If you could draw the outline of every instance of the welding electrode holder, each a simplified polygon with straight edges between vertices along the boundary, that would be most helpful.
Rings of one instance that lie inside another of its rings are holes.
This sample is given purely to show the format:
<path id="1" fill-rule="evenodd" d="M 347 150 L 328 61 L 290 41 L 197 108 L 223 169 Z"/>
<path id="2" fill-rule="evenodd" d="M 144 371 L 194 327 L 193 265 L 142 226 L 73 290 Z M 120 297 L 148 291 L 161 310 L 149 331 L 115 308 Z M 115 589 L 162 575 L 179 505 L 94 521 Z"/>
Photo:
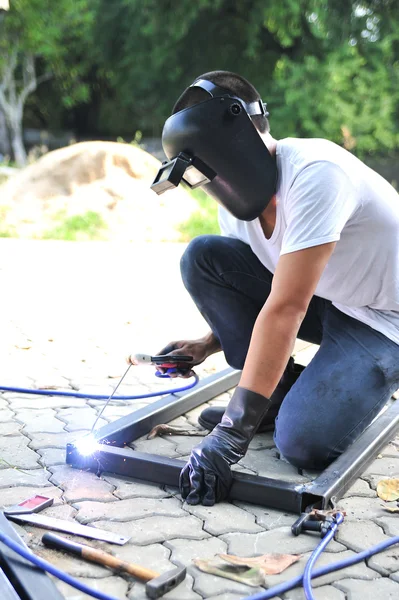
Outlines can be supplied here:
<path id="1" fill-rule="evenodd" d="M 313 512 L 303 512 L 299 518 L 295 521 L 291 528 L 293 535 L 297 536 L 305 531 L 319 532 L 322 539 L 326 534 L 327 534 L 335 520 L 333 515 L 328 515 L 321 518 L 316 516 Z"/>

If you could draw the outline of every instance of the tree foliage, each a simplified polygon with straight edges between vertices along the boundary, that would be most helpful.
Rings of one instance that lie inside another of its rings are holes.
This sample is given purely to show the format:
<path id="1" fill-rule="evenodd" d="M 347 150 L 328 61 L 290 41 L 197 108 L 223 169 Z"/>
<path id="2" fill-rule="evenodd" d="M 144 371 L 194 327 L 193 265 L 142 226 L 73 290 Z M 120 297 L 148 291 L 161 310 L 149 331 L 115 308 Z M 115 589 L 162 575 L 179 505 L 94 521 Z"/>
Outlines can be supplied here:
<path id="1" fill-rule="evenodd" d="M 0 23 L 0 71 L 3 50 L 10 47 L 10 34 L 21 46 L 21 51 L 35 53 L 40 74 L 50 70 L 55 77 L 47 87 L 52 106 L 61 107 L 66 115 L 80 115 L 74 122 L 87 133 L 132 136 L 139 129 L 146 135 L 160 135 L 162 126 L 178 96 L 195 77 L 208 70 L 223 69 L 239 72 L 253 82 L 270 108 L 272 131 L 277 137 L 294 136 L 317 136 L 330 138 L 360 154 L 399 148 L 398 106 L 399 82 L 399 2 L 395 0 L 195 0 L 111 0 L 11 0 L 12 9 L 7 17 L 7 35 L 4 39 Z M 46 107 L 46 99 L 37 93 L 42 105 Z M 47 119 L 53 118 L 47 103 Z"/>

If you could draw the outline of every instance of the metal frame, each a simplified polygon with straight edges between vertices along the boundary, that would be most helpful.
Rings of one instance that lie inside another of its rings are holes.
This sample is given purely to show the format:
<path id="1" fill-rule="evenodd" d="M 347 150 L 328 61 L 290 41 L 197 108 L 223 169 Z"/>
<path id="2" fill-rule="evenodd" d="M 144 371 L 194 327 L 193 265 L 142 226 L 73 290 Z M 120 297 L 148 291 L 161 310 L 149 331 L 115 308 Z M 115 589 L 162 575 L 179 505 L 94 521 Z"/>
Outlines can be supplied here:
<path id="1" fill-rule="evenodd" d="M 105 471 L 166 485 L 178 486 L 180 471 L 184 465 L 182 461 L 139 452 L 125 446 L 149 432 L 155 425 L 166 423 L 237 385 L 241 373 L 230 368 L 203 380 L 192 390 L 185 393 L 169 395 L 146 407 L 138 410 L 103 427 L 96 432 L 96 440 L 100 446 L 95 453 L 87 457 L 82 456 L 73 443 L 67 445 L 66 463 L 76 468 L 93 470 L 99 473 Z M 392 439 L 399 430 L 399 400 L 378 417 L 348 449 L 312 481 L 306 484 L 299 484 L 258 476 L 234 473 L 230 499 L 244 501 L 292 512 L 301 513 L 311 504 L 326 510 L 339 499 L 366 468 L 385 445 Z"/>
<path id="2" fill-rule="evenodd" d="M 0 542 L 0 593 L 1 600 L 63 600 L 64 596 L 59 591 L 52 580 L 48 577 L 46 573 L 18 555 L 6 546 Z M 20 537 L 14 528 L 8 521 L 2 512 L 0 512 L 0 530 L 7 535 L 24 548 L 27 548 L 26 544 Z"/>

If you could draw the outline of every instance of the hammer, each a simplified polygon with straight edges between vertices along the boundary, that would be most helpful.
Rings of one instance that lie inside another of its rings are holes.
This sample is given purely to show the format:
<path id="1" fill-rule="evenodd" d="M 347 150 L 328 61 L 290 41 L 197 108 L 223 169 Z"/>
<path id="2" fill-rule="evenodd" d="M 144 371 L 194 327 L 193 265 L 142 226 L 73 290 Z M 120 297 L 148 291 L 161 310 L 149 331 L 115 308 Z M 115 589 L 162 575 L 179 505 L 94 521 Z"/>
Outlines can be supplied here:
<path id="1" fill-rule="evenodd" d="M 157 599 L 174 588 L 185 579 L 186 573 L 186 568 L 176 568 L 162 574 L 129 562 L 120 559 L 110 554 L 98 549 L 85 545 L 73 542 L 51 533 L 45 533 L 42 538 L 43 544 L 49 547 L 66 551 L 79 556 L 85 559 L 117 570 L 126 572 L 140 580 L 146 582 L 145 590 L 148 597 L 153 599 Z"/>

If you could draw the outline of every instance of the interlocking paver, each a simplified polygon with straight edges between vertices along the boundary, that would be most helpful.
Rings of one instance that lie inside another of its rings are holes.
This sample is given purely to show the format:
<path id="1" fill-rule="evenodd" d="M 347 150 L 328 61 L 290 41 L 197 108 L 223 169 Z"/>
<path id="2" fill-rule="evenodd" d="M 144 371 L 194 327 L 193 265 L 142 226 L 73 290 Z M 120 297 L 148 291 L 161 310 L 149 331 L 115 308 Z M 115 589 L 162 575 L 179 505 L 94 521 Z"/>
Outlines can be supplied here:
<path id="1" fill-rule="evenodd" d="M 265 507 L 239 502 L 235 502 L 235 504 L 252 514 L 256 517 L 256 523 L 260 525 L 265 529 L 269 530 L 286 526 L 291 526 L 294 522 L 296 518 L 294 514 L 272 509 Z"/>
<path id="2" fill-rule="evenodd" d="M 92 521 L 106 519 L 113 521 L 127 521 L 155 515 L 161 516 L 180 517 L 185 516 L 185 512 L 182 508 L 182 503 L 175 498 L 163 498 L 159 499 L 149 498 L 144 499 L 140 498 L 133 498 L 110 503 L 96 502 L 81 502 L 76 504 L 79 511 L 77 517 L 80 522 L 84 523 L 88 523 Z"/>
<path id="3" fill-rule="evenodd" d="M 64 465 L 66 457 L 66 452 L 65 448 L 49 448 L 45 449 L 38 449 L 37 452 L 40 456 L 39 463 L 44 467 L 48 467 L 58 465 Z"/>
<path id="4" fill-rule="evenodd" d="M 123 535 L 130 537 L 133 544 L 139 544 L 143 545 L 152 544 L 180 537 L 191 539 L 202 539 L 210 536 L 202 529 L 203 522 L 193 516 L 179 517 L 163 517 L 155 516 L 140 519 L 135 521 L 128 522 L 94 521 L 92 525 Z"/>
<path id="5" fill-rule="evenodd" d="M 64 423 L 56 418 L 56 412 L 52 409 L 24 409 L 26 410 L 16 411 L 16 420 L 24 426 L 24 433 L 59 433 L 64 432 Z"/>
<path id="6" fill-rule="evenodd" d="M 385 535 L 383 529 L 375 523 L 370 521 L 349 521 L 343 523 L 340 527 L 336 539 L 357 553 L 389 539 L 390 536 Z M 399 569 L 399 549 L 395 546 L 382 553 L 380 553 L 368 559 L 368 566 L 376 570 L 383 575 L 398 571 Z"/>
<path id="7" fill-rule="evenodd" d="M 134 540 L 131 540 L 131 542 L 123 546 L 112 546 L 112 553 L 119 558 L 126 561 L 141 565 L 145 565 L 148 568 L 158 572 L 164 572 L 175 567 L 175 565 L 169 560 L 171 553 L 169 549 L 160 543 L 146 545 L 144 546 L 134 545 Z"/>
<path id="8" fill-rule="evenodd" d="M 101 478 L 97 477 L 94 473 L 73 469 L 66 465 L 56 466 L 50 468 L 51 474 L 52 472 L 50 481 L 64 490 L 64 497 L 66 501 L 71 503 L 88 500 L 106 502 L 110 502 L 116 500 L 112 493 L 113 487 Z"/>
<path id="9" fill-rule="evenodd" d="M 220 594 L 217 596 L 210 596 L 206 599 L 208 600 L 242 600 L 242 594 L 233 594 L 229 592 L 225 593 L 227 594 Z M 278 597 L 277 600 L 279 600 Z M 249 587 L 248 590 L 250 589 Z"/>
<path id="10" fill-rule="evenodd" d="M 0 489 L 17 486 L 29 486 L 34 487 L 51 485 L 48 480 L 51 474 L 51 473 L 38 468 L 30 470 L 26 470 L 10 468 L 0 470 Z M 0 462 L 1 464 L 1 457 Z"/>
<path id="11" fill-rule="evenodd" d="M 227 544 L 220 539 L 213 537 L 208 537 L 210 538 L 199 540 L 175 539 L 165 542 L 165 546 L 172 551 L 172 560 L 178 565 L 188 567 L 191 571 L 195 568 L 192 562 L 195 559 L 210 559 L 219 554 L 225 554 L 227 551 Z"/>
<path id="12" fill-rule="evenodd" d="M 7 409 L 9 408 L 9 406 L 5 398 L 0 395 L 0 410 Z"/>
<path id="13" fill-rule="evenodd" d="M 168 492 L 162 489 L 160 485 L 154 484 L 131 478 L 103 473 L 102 478 L 116 488 L 113 493 L 118 499 L 139 498 L 161 498 L 169 496 Z"/>
<path id="14" fill-rule="evenodd" d="M 227 593 L 217 595 L 213 596 L 207 597 L 207 600 L 242 600 L 242 594 L 236 594 L 227 592 Z M 279 600 L 278 598 L 274 600 Z M 249 587 L 248 590 L 250 589 Z"/>
<path id="15" fill-rule="evenodd" d="M 72 442 L 79 438 L 79 433 L 65 432 L 59 433 L 30 433 L 29 436 L 31 438 L 30 447 L 33 449 L 58 448 L 65 449 L 67 443 Z"/>
<path id="16" fill-rule="evenodd" d="M 339 502 L 339 508 L 346 512 L 346 520 L 358 520 L 371 519 L 383 516 L 384 512 L 381 506 L 382 502 L 379 498 L 373 498 L 354 496 L 341 499 Z"/>
<path id="17" fill-rule="evenodd" d="M 13 411 L 8 408 L 3 408 L 5 409 L 0 410 L 0 422 L 5 423 L 3 422 L 12 421 L 15 414 Z"/>
<path id="18" fill-rule="evenodd" d="M 226 533 L 237 531 L 244 532 L 258 532 L 263 531 L 262 527 L 255 523 L 255 516 L 232 504 L 228 503 L 221 503 L 211 507 L 185 505 L 186 510 L 192 514 L 204 520 L 204 530 L 216 536 Z"/>
<path id="19" fill-rule="evenodd" d="M 361 477 L 367 479 L 367 475 L 371 474 L 374 475 L 382 475 L 385 477 L 399 477 L 399 456 L 395 458 L 391 456 L 387 456 L 383 457 L 383 456 L 373 461 Z"/>
<path id="20" fill-rule="evenodd" d="M 302 553 L 314 550 L 318 541 L 318 537 L 307 535 L 293 536 L 290 527 L 282 527 L 280 528 L 256 534 L 236 533 L 229 533 L 221 536 L 221 538 L 228 543 L 229 553 L 241 556 L 253 556 L 259 554 L 271 553 L 275 552 L 284 553 Z M 333 540 L 328 546 L 328 552 L 340 552 L 345 547 Z"/>
<path id="21" fill-rule="evenodd" d="M 383 529 L 385 534 L 389 536 L 399 536 L 399 520 L 397 515 L 389 516 L 385 512 L 378 517 L 377 522 Z"/>
<path id="22" fill-rule="evenodd" d="M 157 454 L 162 456 L 171 457 L 176 457 L 180 454 L 176 451 L 175 444 L 167 437 L 157 437 L 150 440 L 144 439 L 140 439 L 134 442 L 132 446 L 135 450 L 146 453 Z"/>
<path id="23" fill-rule="evenodd" d="M 372 498 L 376 495 L 374 490 L 371 489 L 369 483 L 362 479 L 358 479 L 345 494 L 343 498 L 354 496 L 360 496 Z"/>
<path id="24" fill-rule="evenodd" d="M 20 435 L 23 426 L 22 424 L 15 421 L 9 421 L 2 423 L 0 423 L 0 437 Z"/>
<path id="25" fill-rule="evenodd" d="M 88 406 L 84 408 L 77 408 L 59 409 L 57 412 L 57 417 L 62 423 L 65 430 L 70 432 L 84 430 L 91 430 L 94 423 L 97 418 L 97 412 L 92 408 Z M 101 418 L 96 425 L 96 427 L 100 427 L 106 424 L 107 422 Z"/>
<path id="26" fill-rule="evenodd" d="M 19 395 L 8 398 L 10 405 L 13 410 L 29 409 L 33 409 L 37 410 L 42 409 L 52 409 L 67 407 L 85 407 L 85 400 L 77 398 L 69 397 L 43 396 L 24 396 Z"/>
<path id="27" fill-rule="evenodd" d="M 376 600 L 376 598 L 386 600 L 396 600 L 399 596 L 399 584 L 387 578 L 379 580 L 365 582 L 358 579 L 347 579 L 337 582 L 336 587 L 343 590 L 347 595 L 348 600 L 357 600 L 358 598 L 362 600 Z"/>
<path id="28" fill-rule="evenodd" d="M 121 577 L 114 575 L 108 577 L 104 577 L 96 579 L 84 577 L 79 577 L 78 580 L 82 583 L 89 586 L 93 589 L 110 595 L 120 600 L 126 600 L 126 596 L 130 583 Z M 59 582 L 58 586 L 57 586 L 65 598 L 65 600 L 87 600 L 91 597 L 62 582 Z"/>
<path id="29" fill-rule="evenodd" d="M 364 550 L 389 538 L 384 533 L 383 529 L 374 522 L 363 520 L 357 520 L 355 521 L 345 521 L 339 528 L 338 532 L 335 537 L 340 542 L 341 542 L 350 549 L 359 552 Z"/>
<path id="30" fill-rule="evenodd" d="M 310 479 L 298 474 L 298 470 L 287 462 L 278 458 L 277 459 L 276 451 L 271 449 L 266 449 L 261 451 L 253 450 L 249 450 L 245 456 L 240 462 L 240 465 L 252 469 L 261 476 L 288 481 L 303 483 Z"/>
<path id="31" fill-rule="evenodd" d="M 14 467 L 16 469 L 35 469 L 41 467 L 38 463 L 39 455 L 28 447 L 30 440 L 21 434 L 20 436 L 10 436 L 7 440 L 7 444 L 1 451 L 0 469 L 10 466 Z"/>
<path id="32" fill-rule="evenodd" d="M 330 585 L 331 586 L 323 586 L 319 588 L 314 589 L 313 593 L 315 600 L 345 600 L 345 594 L 341 591 L 334 587 Z M 283 600 L 306 600 L 305 594 L 302 587 L 290 591 L 283 595 Z"/>

